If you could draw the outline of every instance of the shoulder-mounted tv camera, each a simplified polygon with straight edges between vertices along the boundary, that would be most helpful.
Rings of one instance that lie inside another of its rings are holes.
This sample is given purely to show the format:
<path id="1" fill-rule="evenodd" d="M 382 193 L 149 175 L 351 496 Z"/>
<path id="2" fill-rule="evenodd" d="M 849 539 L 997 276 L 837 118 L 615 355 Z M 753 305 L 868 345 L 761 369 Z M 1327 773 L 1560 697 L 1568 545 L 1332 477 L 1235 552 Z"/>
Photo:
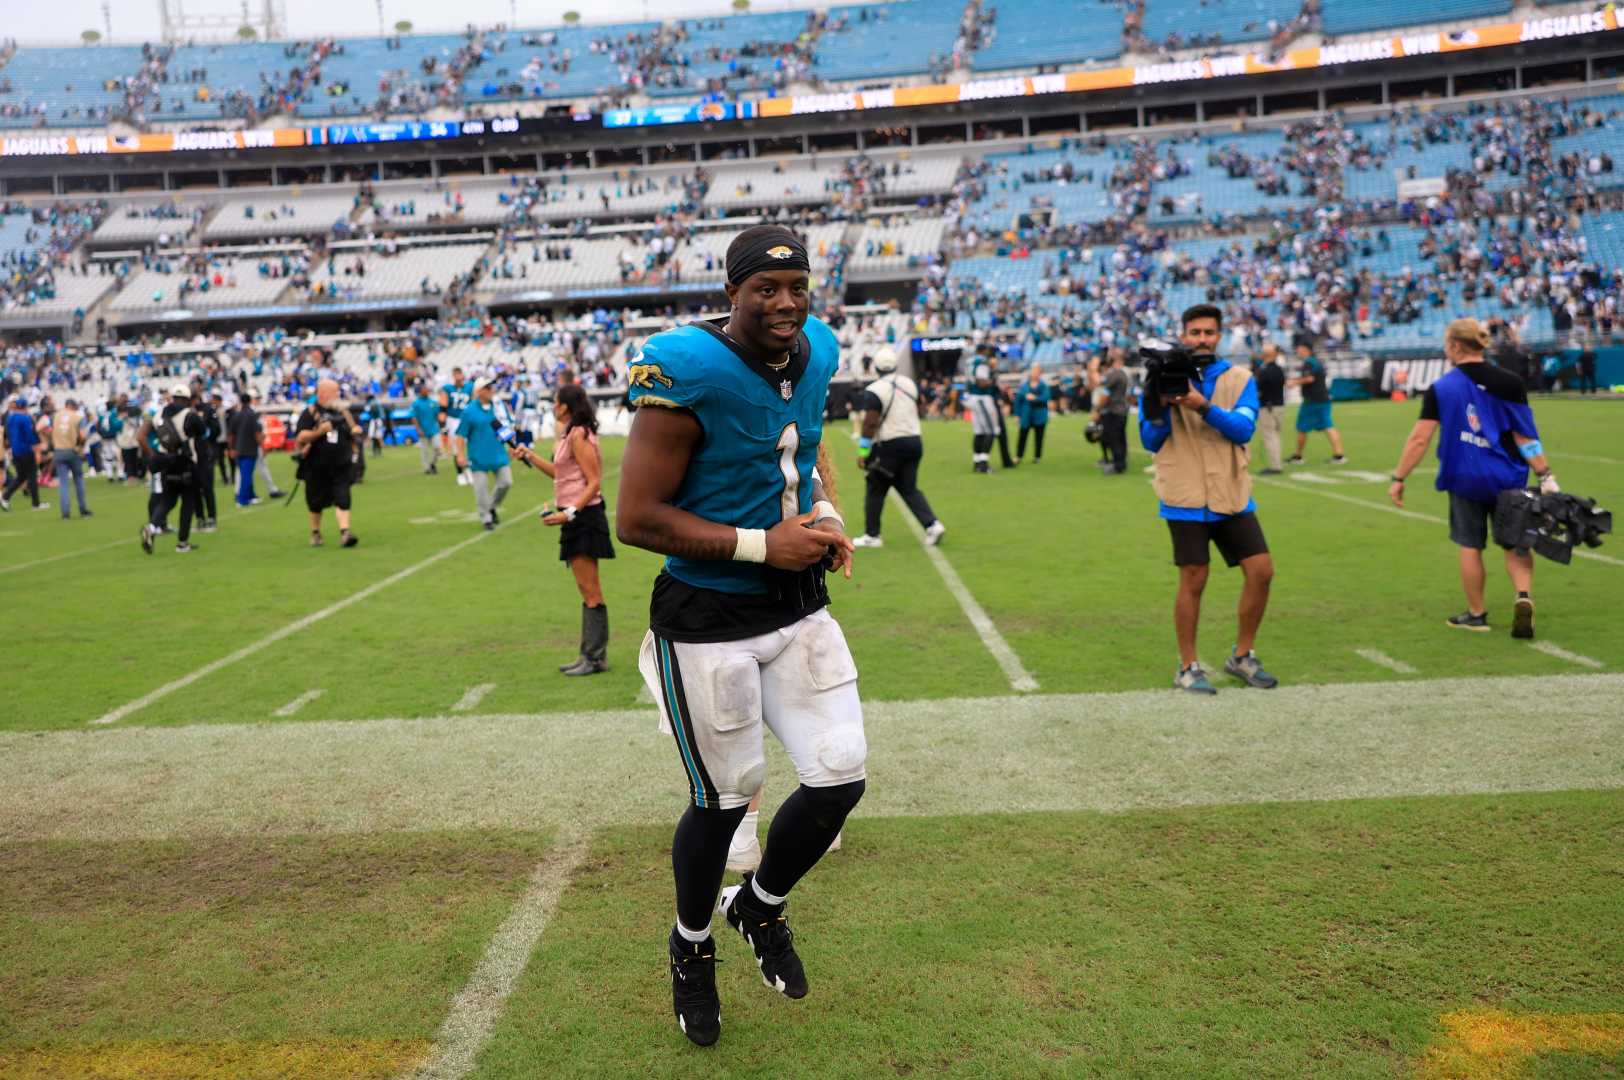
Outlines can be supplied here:
<path id="1" fill-rule="evenodd" d="M 1139 354 L 1144 362 L 1146 392 L 1159 402 L 1161 397 L 1179 397 L 1188 393 L 1193 383 L 1201 379 L 1201 365 L 1193 354 L 1181 345 L 1154 339 L 1146 339 L 1140 342 Z"/>

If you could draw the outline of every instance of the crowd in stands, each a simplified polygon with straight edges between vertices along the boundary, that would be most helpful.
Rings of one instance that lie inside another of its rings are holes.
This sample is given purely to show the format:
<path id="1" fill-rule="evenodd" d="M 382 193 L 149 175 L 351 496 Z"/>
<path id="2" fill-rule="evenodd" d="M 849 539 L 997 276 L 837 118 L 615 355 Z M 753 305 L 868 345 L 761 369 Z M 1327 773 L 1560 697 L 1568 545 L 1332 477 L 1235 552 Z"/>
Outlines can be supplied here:
<path id="1" fill-rule="evenodd" d="M 89 272 L 83 261 L 74 259 L 71 254 L 82 238 L 95 229 L 108 211 L 107 202 L 98 201 L 58 203 L 31 209 L 15 204 L 0 205 L 0 216 L 27 214 L 30 219 L 25 245 L 0 252 L 0 312 L 31 306 L 56 297 L 57 273 L 80 275 Z"/>
<path id="2" fill-rule="evenodd" d="M 1555 151 L 1553 141 L 1618 121 L 1618 108 L 1582 102 L 1527 99 L 1453 112 L 1396 111 L 1386 122 L 1351 126 L 1332 114 L 1293 125 L 1277 153 L 1257 156 L 1220 144 L 1206 150 L 1207 164 L 1253 181 L 1261 197 L 1251 215 L 1214 216 L 1202 232 L 1237 234 L 1232 241 L 1181 243 L 1175 230 L 1151 228 L 1146 218 L 1157 184 L 1180 175 L 1189 143 L 1130 140 L 1109 147 L 1089 142 L 1078 149 L 1109 153 L 1108 204 L 1090 220 L 1064 219 L 1001 237 L 985 201 L 988 193 L 1023 182 L 1095 180 L 1066 161 L 1023 173 L 1019 155 L 965 170 L 955 190 L 956 237 L 949 245 L 961 253 L 983 250 L 994 236 L 1008 259 L 1043 259 L 1042 272 L 1028 285 L 1004 288 L 978 274 L 949 276 L 944 266 L 927 275 L 915 308 L 935 328 L 979 326 L 1019 330 L 1039 346 L 1058 341 L 1060 354 L 1171 332 L 1176 311 L 1197 299 L 1222 304 L 1238 347 L 1267 333 L 1300 334 L 1341 344 L 1380 347 L 1384 332 L 1460 306 L 1490 304 L 1510 336 L 1532 335 L 1547 323 L 1534 314 L 1547 311 L 1554 336 L 1612 334 L 1624 296 L 1624 269 L 1599 262 L 1588 252 L 1580 215 L 1617 205 L 1618 197 L 1597 187 L 1615 165 L 1603 149 Z M 1437 195 L 1349 198 L 1350 176 L 1387 173 L 1403 152 L 1447 145 L 1461 151 Z M 1311 199 L 1305 209 L 1270 210 L 1264 198 L 1289 192 Z M 1395 234 L 1414 248 L 1395 262 Z"/>

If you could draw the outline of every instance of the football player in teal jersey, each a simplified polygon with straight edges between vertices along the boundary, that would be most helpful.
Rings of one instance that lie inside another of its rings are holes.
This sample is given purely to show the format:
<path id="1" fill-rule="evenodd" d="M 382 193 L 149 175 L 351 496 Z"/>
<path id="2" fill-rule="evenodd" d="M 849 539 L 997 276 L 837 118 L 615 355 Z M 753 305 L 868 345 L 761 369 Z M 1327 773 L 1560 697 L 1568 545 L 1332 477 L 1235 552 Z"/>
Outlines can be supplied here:
<path id="1" fill-rule="evenodd" d="M 439 420 L 445 454 L 454 457 L 451 452 L 450 439 L 464 408 L 473 400 L 474 380 L 467 379 L 461 367 L 453 367 L 451 381 L 440 388 L 439 397 L 441 412 Z M 465 465 L 457 465 L 456 482 L 458 486 L 468 486 L 471 482 Z"/>
<path id="2" fill-rule="evenodd" d="M 731 838 L 765 775 L 764 731 L 770 729 L 794 762 L 801 783 L 773 817 L 759 869 L 721 892 L 720 911 L 751 947 L 767 986 L 795 999 L 807 994 L 807 980 L 784 917 L 785 897 L 827 850 L 864 791 L 866 747 L 855 665 L 840 628 L 827 611 L 826 569 L 851 573 L 852 546 L 827 484 L 832 478 L 821 438 L 828 383 L 839 366 L 839 346 L 829 326 L 809 315 L 810 267 L 804 242 L 783 226 L 755 226 L 737 236 L 726 253 L 728 317 L 690 324 L 651 337 L 628 374 L 634 419 L 624 457 L 616 523 L 620 540 L 668 556 L 654 587 L 640 667 L 676 745 L 692 798 L 672 841 L 677 918 L 669 939 L 674 1011 L 684 1033 L 701 1046 L 719 1038 L 720 1018 L 710 926 Z"/>

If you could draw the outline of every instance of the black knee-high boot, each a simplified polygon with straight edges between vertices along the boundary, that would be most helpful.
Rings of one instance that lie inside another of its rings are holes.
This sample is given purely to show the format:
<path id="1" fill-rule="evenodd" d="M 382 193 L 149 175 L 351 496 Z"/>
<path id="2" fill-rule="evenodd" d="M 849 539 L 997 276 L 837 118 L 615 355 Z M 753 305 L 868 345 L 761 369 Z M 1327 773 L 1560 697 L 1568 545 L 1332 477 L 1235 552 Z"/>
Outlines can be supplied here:
<path id="1" fill-rule="evenodd" d="M 575 663 L 563 669 L 566 675 L 575 676 L 596 674 L 607 670 L 608 618 L 606 605 L 591 607 L 583 606 L 583 622 L 581 656 Z"/>

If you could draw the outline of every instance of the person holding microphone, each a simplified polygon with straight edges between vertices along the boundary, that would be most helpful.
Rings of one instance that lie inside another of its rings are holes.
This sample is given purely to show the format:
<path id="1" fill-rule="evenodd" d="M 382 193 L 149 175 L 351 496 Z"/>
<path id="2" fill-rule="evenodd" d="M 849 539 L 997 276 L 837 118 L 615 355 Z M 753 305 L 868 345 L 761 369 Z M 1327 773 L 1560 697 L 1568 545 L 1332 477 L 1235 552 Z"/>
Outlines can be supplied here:
<path id="1" fill-rule="evenodd" d="M 527 446 L 513 445 L 513 454 L 554 479 L 556 508 L 542 517 L 543 525 L 560 526 L 560 559 L 569 564 L 582 599 L 582 633 L 578 658 L 559 668 L 567 676 L 590 676 L 607 670 L 608 616 L 598 572 L 598 560 L 615 558 L 602 491 L 602 465 L 594 406 L 580 383 L 570 383 L 559 388 L 554 400 L 555 437 L 552 460 L 544 459 Z"/>

